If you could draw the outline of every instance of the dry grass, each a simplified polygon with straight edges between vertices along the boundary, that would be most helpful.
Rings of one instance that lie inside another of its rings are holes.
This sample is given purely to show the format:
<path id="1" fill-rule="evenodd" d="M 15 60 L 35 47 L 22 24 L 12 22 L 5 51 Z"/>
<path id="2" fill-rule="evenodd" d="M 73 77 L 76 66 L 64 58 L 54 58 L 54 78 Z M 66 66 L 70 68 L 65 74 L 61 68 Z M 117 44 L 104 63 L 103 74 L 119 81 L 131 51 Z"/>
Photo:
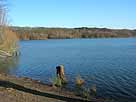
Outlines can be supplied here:
<path id="1" fill-rule="evenodd" d="M 96 94 L 96 85 L 94 84 L 90 85 L 92 86 L 90 87 L 85 86 L 84 82 L 85 83 L 83 79 L 82 79 L 80 75 L 79 74 L 76 78 L 75 83 L 75 94 L 84 98 L 89 99 L 95 98 Z"/>
<path id="2" fill-rule="evenodd" d="M 17 45 L 18 39 L 15 33 L 11 30 L 9 29 L 11 28 L 5 27 L 4 26 L 3 32 L 2 30 L 3 36 L 2 41 L 0 45 L 0 50 L 2 50 L 10 53 L 14 51 L 15 50 L 17 50 Z"/>
<path id="3" fill-rule="evenodd" d="M 80 76 L 79 74 L 76 78 L 75 83 L 78 87 L 79 86 L 83 85 L 84 81 Z"/>
<path id="4" fill-rule="evenodd" d="M 18 41 L 18 39 L 15 33 L 9 28 L 8 24 L 6 8 L 4 4 L 4 1 L 6 0 L 0 0 L 0 52 L 1 50 L 0 55 L 2 51 L 3 52 L 6 52 L 3 54 L 12 55 L 12 53 L 18 49 L 17 43 Z"/>

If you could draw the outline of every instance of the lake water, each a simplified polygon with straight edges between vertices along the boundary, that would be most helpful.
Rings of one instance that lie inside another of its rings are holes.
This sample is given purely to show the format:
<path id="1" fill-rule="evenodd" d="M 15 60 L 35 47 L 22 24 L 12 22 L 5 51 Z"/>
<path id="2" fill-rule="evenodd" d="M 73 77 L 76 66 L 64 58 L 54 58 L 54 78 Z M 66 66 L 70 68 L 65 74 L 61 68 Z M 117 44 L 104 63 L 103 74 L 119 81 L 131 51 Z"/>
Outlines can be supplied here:
<path id="1" fill-rule="evenodd" d="M 103 97 L 112 99 L 116 99 L 121 102 L 136 102 L 136 38 L 122 38 L 114 39 L 116 38 L 113 38 L 109 39 L 78 39 L 56 40 L 45 40 L 35 41 L 37 40 L 29 41 L 21 41 L 20 44 L 20 49 L 21 55 L 17 58 L 13 60 L 3 61 L 5 62 L 0 62 L 0 71 L 3 72 L 21 77 L 28 77 L 34 79 L 39 80 L 46 83 L 54 76 L 55 76 L 55 67 L 60 64 L 63 64 L 65 67 L 65 73 L 69 83 L 67 87 L 71 89 L 74 87 L 74 81 L 76 76 L 80 74 L 80 75 L 85 81 L 85 83 L 86 87 L 90 87 L 92 85 L 96 85 L 97 91 L 97 96 L 99 97 Z"/>

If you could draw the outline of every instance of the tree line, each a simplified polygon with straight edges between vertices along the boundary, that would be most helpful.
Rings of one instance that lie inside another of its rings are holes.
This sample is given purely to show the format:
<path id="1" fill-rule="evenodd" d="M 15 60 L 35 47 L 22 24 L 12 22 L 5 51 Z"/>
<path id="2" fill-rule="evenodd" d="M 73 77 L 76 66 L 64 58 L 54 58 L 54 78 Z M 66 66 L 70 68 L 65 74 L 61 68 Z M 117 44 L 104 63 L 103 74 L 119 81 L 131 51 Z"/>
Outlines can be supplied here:
<path id="1" fill-rule="evenodd" d="M 38 27 L 11 27 L 13 31 L 17 33 L 17 37 L 18 35 L 19 39 L 24 40 L 36 40 L 53 39 L 62 39 L 79 38 L 108 38 L 117 37 L 115 38 L 122 37 L 135 37 L 136 35 L 136 30 L 120 29 L 116 29 L 100 28 L 89 28 L 85 27 L 77 28 L 54 28 Z"/>

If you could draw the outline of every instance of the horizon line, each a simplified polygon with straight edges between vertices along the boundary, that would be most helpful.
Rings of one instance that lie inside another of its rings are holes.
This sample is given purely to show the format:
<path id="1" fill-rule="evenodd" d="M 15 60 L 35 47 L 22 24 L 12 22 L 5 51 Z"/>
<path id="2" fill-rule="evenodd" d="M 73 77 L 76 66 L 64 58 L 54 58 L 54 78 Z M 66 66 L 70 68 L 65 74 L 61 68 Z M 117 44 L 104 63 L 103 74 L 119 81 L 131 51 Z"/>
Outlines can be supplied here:
<path id="1" fill-rule="evenodd" d="M 23 25 L 11 25 L 9 26 L 16 27 L 24 27 L 37 28 L 43 27 L 44 28 L 65 28 L 69 29 L 80 28 L 97 28 L 101 29 L 104 28 L 109 29 L 113 29 L 117 30 L 115 29 L 120 30 L 136 30 L 136 28 L 132 27 L 134 28 L 129 28 L 121 27 L 123 28 L 111 27 L 104 27 L 90 26 L 79 26 L 73 27 L 59 26 L 42 26 L 36 25 L 38 26 L 25 25 L 27 26 Z"/>

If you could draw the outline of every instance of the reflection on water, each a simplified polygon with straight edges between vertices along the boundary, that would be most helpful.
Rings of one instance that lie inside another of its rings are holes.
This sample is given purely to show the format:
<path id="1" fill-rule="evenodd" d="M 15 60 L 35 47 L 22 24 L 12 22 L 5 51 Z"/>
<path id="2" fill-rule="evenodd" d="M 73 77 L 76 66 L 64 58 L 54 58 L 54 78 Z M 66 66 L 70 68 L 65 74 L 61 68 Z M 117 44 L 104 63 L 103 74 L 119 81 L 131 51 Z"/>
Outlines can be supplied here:
<path id="1" fill-rule="evenodd" d="M 11 70 L 15 70 L 17 67 L 17 65 L 19 61 L 19 56 L 15 56 L 17 57 L 11 57 L 3 59 L 0 59 L 0 73 L 5 73 L 10 74 Z"/>

